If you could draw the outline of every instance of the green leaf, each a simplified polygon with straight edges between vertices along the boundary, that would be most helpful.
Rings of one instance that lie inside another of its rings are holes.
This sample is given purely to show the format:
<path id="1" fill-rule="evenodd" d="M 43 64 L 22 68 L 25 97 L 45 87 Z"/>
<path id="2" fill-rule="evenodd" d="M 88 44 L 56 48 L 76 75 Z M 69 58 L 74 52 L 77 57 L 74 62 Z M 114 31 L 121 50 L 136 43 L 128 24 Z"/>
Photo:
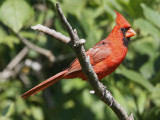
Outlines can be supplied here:
<path id="1" fill-rule="evenodd" d="M 27 108 L 28 110 L 28 107 L 25 103 L 25 102 L 21 97 L 17 96 L 16 99 L 16 104 L 15 102 L 16 108 L 16 112 L 19 114 L 26 110 Z M 17 106 L 18 106 L 18 107 L 17 108 Z"/>
<path id="2" fill-rule="evenodd" d="M 33 106 L 31 106 L 31 108 L 32 114 L 35 120 L 44 120 L 43 112 L 42 111 L 41 107 Z"/>
<path id="3" fill-rule="evenodd" d="M 71 90 L 76 89 L 74 90 L 79 90 L 85 87 L 86 85 L 86 83 L 81 80 L 82 79 L 77 78 L 73 79 L 67 80 L 69 79 L 65 80 L 63 80 L 62 83 L 63 88 L 62 86 L 62 88 L 64 93 L 69 93 Z"/>
<path id="4" fill-rule="evenodd" d="M 93 103 L 94 105 L 93 104 L 91 108 L 94 113 L 95 115 L 96 113 L 96 119 L 98 120 L 102 120 L 103 119 L 105 115 L 104 112 L 101 111 L 103 111 L 105 107 L 103 102 L 99 101 L 96 101 Z"/>
<path id="5" fill-rule="evenodd" d="M 148 37 L 144 37 L 141 39 L 137 40 L 137 41 L 132 43 L 132 45 L 135 51 L 140 54 L 145 54 L 151 57 L 155 55 L 155 51 L 154 44 L 155 41 L 153 41 L 153 37 L 151 36 L 146 36 Z"/>
<path id="6" fill-rule="evenodd" d="M 9 102 L 11 103 L 8 103 L 8 105 L 5 105 L 7 106 L 3 109 L 2 114 L 4 117 L 8 117 L 12 115 L 13 115 L 14 111 L 15 111 L 14 106 L 15 108 L 15 104 L 13 102 Z"/>
<path id="7" fill-rule="evenodd" d="M 154 35 L 159 36 L 160 34 L 160 32 L 156 27 L 146 20 L 142 18 L 139 18 L 134 21 L 134 26 L 140 29 L 140 31 L 142 34 L 143 35 L 151 34 Z"/>
<path id="8" fill-rule="evenodd" d="M 84 105 L 88 107 L 92 105 L 94 102 L 93 94 L 92 96 L 89 92 L 89 90 L 85 89 L 84 91 L 83 89 L 82 96 L 82 100 Z"/>
<path id="9" fill-rule="evenodd" d="M 147 19 L 154 24 L 154 25 L 159 27 L 160 29 L 160 23 L 159 25 L 160 19 L 160 14 L 156 11 L 150 8 L 143 3 L 142 2 L 141 7 L 142 7 L 145 18 Z"/>
<path id="10" fill-rule="evenodd" d="M 109 6 L 112 6 L 119 10 L 123 8 L 122 7 L 120 4 L 119 5 L 117 0 L 107 0 L 108 4 L 112 4 Z"/>
<path id="11" fill-rule="evenodd" d="M 137 83 L 145 88 L 150 91 L 152 91 L 154 88 L 152 84 L 147 80 L 139 73 L 135 71 L 127 69 L 127 68 L 121 66 L 121 68 L 116 70 L 117 73 L 122 75 L 126 77 L 128 79 L 136 83 Z"/>
<path id="12" fill-rule="evenodd" d="M 143 114 L 144 111 L 147 103 L 146 104 L 147 100 L 146 102 L 147 97 L 145 92 L 143 91 L 139 91 L 139 96 L 137 98 L 137 103 L 140 114 Z"/>
<path id="13" fill-rule="evenodd" d="M 14 44 L 16 44 L 20 43 L 19 39 L 17 37 L 10 35 L 11 36 L 7 36 L 4 40 L 5 40 L 4 43 L 8 45 L 11 49 L 12 48 L 14 47 Z"/>
<path id="14" fill-rule="evenodd" d="M 29 57 L 32 58 L 37 58 L 38 54 L 39 55 L 36 51 L 30 50 L 28 54 Z"/>
<path id="15" fill-rule="evenodd" d="M 46 46 L 47 39 L 45 35 L 41 34 L 37 34 L 39 35 L 35 34 L 35 32 L 23 31 L 21 31 L 20 34 L 21 35 L 26 38 L 28 38 L 32 40 L 38 40 L 36 41 L 38 46 L 44 46 L 42 47 Z"/>
<path id="16" fill-rule="evenodd" d="M 98 101 L 95 100 L 93 95 L 89 93 L 89 91 L 85 89 L 82 94 L 82 100 L 86 107 L 89 107 L 96 116 L 95 116 L 97 120 L 99 120 L 103 119 L 104 115 L 104 113 L 100 111 L 103 111 L 105 107 L 103 103 L 104 102 Z"/>
<path id="17" fill-rule="evenodd" d="M 33 39 L 33 40 L 36 39 L 37 35 L 37 34 L 34 33 L 36 32 L 30 31 L 32 32 L 28 31 L 21 31 L 20 34 L 21 35 L 26 38 Z"/>
<path id="18" fill-rule="evenodd" d="M 6 0 L 2 5 L 0 8 L 0 17 L 1 15 L 0 19 L 3 23 L 4 24 L 14 31 L 15 32 L 17 32 L 24 26 L 25 22 L 30 20 L 33 14 L 33 9 L 25 2 L 27 1 L 21 0 Z"/>
<path id="19" fill-rule="evenodd" d="M 64 12 L 68 12 L 78 17 L 80 17 L 82 15 L 82 11 L 85 9 L 83 9 L 85 6 L 85 0 L 67 0 L 63 1 L 63 4 L 61 5 Z"/>
<path id="20" fill-rule="evenodd" d="M 89 34 L 87 37 L 87 42 L 86 40 L 85 48 L 88 49 L 90 48 L 98 42 L 100 41 L 101 31 L 95 31 L 98 30 L 94 27 L 96 29 L 90 29 Z"/>
<path id="21" fill-rule="evenodd" d="M 154 54 L 156 55 L 152 57 L 150 57 L 149 61 L 148 61 L 144 64 L 143 65 L 140 69 L 140 71 L 142 74 L 146 79 L 150 79 L 152 76 L 153 78 L 153 76 L 155 72 L 154 66 L 156 58 L 160 55 L 158 54 L 159 55 Z"/>
<path id="22" fill-rule="evenodd" d="M 160 69 L 157 73 L 156 71 L 156 74 L 151 81 L 152 81 L 153 84 L 159 83 L 160 77 Z"/>
<path id="23" fill-rule="evenodd" d="M 68 100 L 68 101 L 64 103 L 64 108 L 66 109 L 73 108 L 75 106 L 75 102 L 72 100 Z"/>
<path id="24" fill-rule="evenodd" d="M 123 108 L 128 111 L 129 110 L 126 103 L 124 95 L 120 92 L 120 90 L 115 87 L 114 88 L 112 85 L 111 90 L 115 99 L 122 105 L 123 105 Z"/>
<path id="25" fill-rule="evenodd" d="M 0 36 L 0 42 L 3 41 L 4 37 L 6 37 L 6 33 L 0 26 L 0 34 L 1 38 Z"/>
<path id="26" fill-rule="evenodd" d="M 49 0 L 51 3 L 55 5 L 55 3 L 58 1 L 56 0 Z"/>
<path id="27" fill-rule="evenodd" d="M 19 39 L 16 37 L 12 35 L 8 36 L 4 30 L 0 27 L 0 37 L 1 35 L 0 40 L 0 44 L 5 44 L 9 46 L 11 48 L 15 47 L 14 46 L 14 44 L 18 44 L 19 43 Z"/>
<path id="28" fill-rule="evenodd" d="M 156 103 L 156 106 L 160 107 L 160 93 L 159 95 L 160 91 L 160 87 L 157 87 L 156 89 L 152 91 L 151 95 L 149 96 L 154 103 L 155 105 Z"/>

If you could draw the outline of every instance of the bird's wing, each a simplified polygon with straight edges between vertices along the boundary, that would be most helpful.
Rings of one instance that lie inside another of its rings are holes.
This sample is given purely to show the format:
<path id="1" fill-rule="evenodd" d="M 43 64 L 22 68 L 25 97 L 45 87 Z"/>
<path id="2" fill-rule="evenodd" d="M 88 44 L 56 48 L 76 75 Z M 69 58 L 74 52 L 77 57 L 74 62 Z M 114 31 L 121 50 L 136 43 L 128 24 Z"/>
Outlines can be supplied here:
<path id="1" fill-rule="evenodd" d="M 93 67 L 96 63 L 97 63 L 104 60 L 105 59 L 109 56 L 111 52 L 111 48 L 109 44 L 111 44 L 106 40 L 107 39 L 103 40 L 97 43 L 96 45 L 89 49 L 86 53 L 87 57 L 89 56 L 90 58 L 90 62 Z M 68 73 L 66 74 L 69 74 L 73 72 L 75 72 L 81 70 L 81 66 L 78 60 L 79 59 L 75 59 L 69 67 L 68 69 Z"/>

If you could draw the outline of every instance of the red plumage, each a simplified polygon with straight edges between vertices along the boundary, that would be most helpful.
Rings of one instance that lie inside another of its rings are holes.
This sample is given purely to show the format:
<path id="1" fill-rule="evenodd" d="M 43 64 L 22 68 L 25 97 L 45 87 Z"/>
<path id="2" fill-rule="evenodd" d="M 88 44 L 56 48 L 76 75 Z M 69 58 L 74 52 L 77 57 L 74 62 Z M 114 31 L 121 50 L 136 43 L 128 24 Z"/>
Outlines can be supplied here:
<path id="1" fill-rule="evenodd" d="M 124 59 L 126 55 L 127 51 L 127 46 L 129 42 L 129 38 L 135 35 L 135 33 L 128 22 L 125 19 L 121 14 L 116 11 L 117 16 L 116 23 L 117 23 L 109 35 L 106 39 L 102 40 L 95 45 L 86 52 L 86 55 L 90 57 L 90 62 L 93 68 L 99 79 L 100 80 L 106 76 L 112 73 L 121 63 Z M 85 74 L 83 72 L 79 63 L 78 59 L 75 59 L 71 65 L 68 68 L 61 72 L 55 75 L 38 85 L 22 95 L 22 98 L 25 99 L 30 96 L 35 94 L 40 91 L 53 84 L 61 79 L 67 79 L 76 78 L 78 77 L 84 80 L 87 80 L 87 78 Z"/>

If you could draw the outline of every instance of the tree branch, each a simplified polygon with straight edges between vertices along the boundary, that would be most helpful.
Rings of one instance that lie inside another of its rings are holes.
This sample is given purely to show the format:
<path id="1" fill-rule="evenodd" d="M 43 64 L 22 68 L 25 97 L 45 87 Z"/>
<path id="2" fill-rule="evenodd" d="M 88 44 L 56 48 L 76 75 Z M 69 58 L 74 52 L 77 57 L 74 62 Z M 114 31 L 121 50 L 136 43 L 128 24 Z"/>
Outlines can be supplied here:
<path id="1" fill-rule="evenodd" d="M 129 118 L 127 114 L 127 113 L 121 106 L 113 97 L 109 91 L 104 88 L 106 88 L 103 84 L 99 82 L 98 78 L 92 67 L 90 63 L 89 57 L 86 56 L 85 50 L 83 45 L 85 42 L 85 40 L 83 39 L 79 39 L 79 37 L 76 30 L 73 30 L 71 26 L 64 15 L 58 2 L 56 4 L 56 8 L 58 12 L 60 19 L 66 28 L 69 34 L 70 38 L 69 38 L 65 36 L 60 33 L 59 33 L 54 30 L 52 30 L 41 25 L 33 26 L 32 29 L 38 30 L 43 32 L 52 36 L 56 39 L 68 44 L 69 45 L 73 48 L 81 65 L 83 71 L 86 75 L 88 78 L 89 83 L 90 83 L 93 88 L 95 92 L 103 102 L 107 104 L 115 113 L 120 120 L 134 120 L 133 116 L 132 114 Z M 44 29 L 45 27 L 45 31 Z"/>
<path id="2" fill-rule="evenodd" d="M 16 34 L 19 39 L 29 48 L 36 51 L 37 52 L 47 57 L 51 62 L 55 61 L 55 58 L 51 51 L 48 50 L 37 46 L 33 44 L 25 38 L 21 36 L 21 35 L 17 33 L 18 34 Z"/>
<path id="3" fill-rule="evenodd" d="M 49 28 L 39 24 L 35 26 L 30 27 L 34 30 L 37 30 L 45 33 L 52 36 L 54 38 L 64 43 L 68 44 L 70 40 L 70 38 L 60 33 L 55 31 L 55 30 Z"/>
<path id="4" fill-rule="evenodd" d="M 0 71 L 0 78 L 5 80 L 6 79 L 7 79 L 14 75 L 16 73 L 12 70 L 16 67 L 17 67 L 21 60 L 27 55 L 28 51 L 29 51 L 27 47 L 25 47 L 15 56 L 16 57 L 11 60 L 11 61 L 1 73 Z"/>

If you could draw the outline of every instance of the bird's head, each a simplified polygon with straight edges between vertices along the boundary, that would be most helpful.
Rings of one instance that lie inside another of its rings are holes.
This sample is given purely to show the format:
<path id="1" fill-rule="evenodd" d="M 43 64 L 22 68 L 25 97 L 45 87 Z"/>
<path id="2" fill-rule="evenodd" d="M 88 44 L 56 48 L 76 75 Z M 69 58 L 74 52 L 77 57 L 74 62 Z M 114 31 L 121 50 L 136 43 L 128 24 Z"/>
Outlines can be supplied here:
<path id="1" fill-rule="evenodd" d="M 115 11 L 117 15 L 116 22 L 119 27 L 124 35 L 126 36 L 124 37 L 131 37 L 135 35 L 136 35 L 135 31 L 133 30 L 131 26 L 128 22 L 119 12 Z"/>
<path id="2" fill-rule="evenodd" d="M 130 37 L 134 36 L 135 35 L 136 35 L 135 31 L 134 31 L 129 23 L 119 12 L 115 11 L 117 15 L 116 22 L 118 24 L 114 27 L 113 32 L 114 30 L 113 34 L 117 36 L 119 36 L 119 39 L 121 35 L 122 36 L 123 44 L 127 47 L 130 41 Z"/>

